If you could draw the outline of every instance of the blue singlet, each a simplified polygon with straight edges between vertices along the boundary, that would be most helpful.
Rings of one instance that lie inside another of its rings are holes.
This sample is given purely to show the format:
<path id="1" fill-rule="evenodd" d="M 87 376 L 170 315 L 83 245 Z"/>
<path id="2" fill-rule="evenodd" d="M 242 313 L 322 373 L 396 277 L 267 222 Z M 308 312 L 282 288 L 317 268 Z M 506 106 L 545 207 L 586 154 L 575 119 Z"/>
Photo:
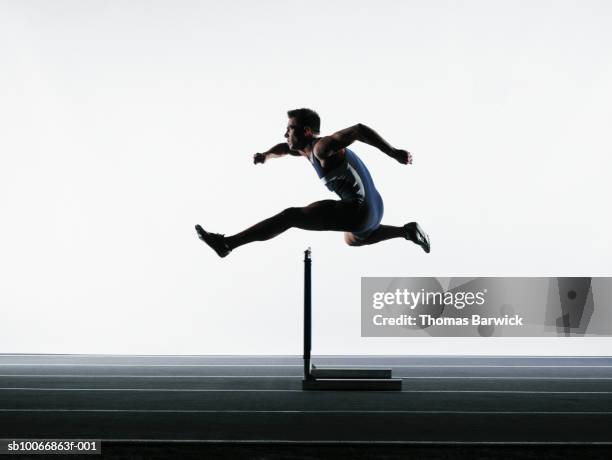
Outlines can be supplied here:
<path id="1" fill-rule="evenodd" d="M 342 162 L 329 171 L 324 171 L 318 159 L 311 153 L 310 160 L 319 177 L 329 190 L 337 194 L 342 201 L 356 202 L 364 208 L 365 216 L 357 231 L 352 232 L 358 239 L 365 239 L 380 226 L 384 210 L 382 198 L 376 189 L 371 176 L 365 165 L 354 152 L 346 148 Z"/>

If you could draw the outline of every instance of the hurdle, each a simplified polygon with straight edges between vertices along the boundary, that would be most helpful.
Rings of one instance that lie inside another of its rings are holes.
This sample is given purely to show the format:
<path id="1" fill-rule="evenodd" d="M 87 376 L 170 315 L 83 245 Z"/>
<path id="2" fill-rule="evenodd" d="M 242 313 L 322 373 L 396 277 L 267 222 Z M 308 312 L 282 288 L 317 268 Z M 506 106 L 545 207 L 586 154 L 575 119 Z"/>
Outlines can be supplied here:
<path id="1" fill-rule="evenodd" d="M 381 391 L 402 391 L 402 379 L 392 377 L 392 368 L 360 368 L 342 367 L 338 368 L 326 367 L 316 367 L 311 360 L 312 335 L 312 252 L 309 248 L 304 251 L 304 348 L 303 352 L 304 368 L 304 375 L 302 383 L 302 390 L 337 390 L 370 391 L 374 390 Z"/>

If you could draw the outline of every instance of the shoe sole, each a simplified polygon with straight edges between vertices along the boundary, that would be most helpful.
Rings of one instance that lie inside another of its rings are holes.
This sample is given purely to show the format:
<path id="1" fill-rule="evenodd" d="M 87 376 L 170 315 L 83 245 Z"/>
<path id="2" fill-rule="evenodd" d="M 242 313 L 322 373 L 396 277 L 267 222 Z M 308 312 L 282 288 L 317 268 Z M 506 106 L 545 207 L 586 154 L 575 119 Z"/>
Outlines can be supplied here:
<path id="1" fill-rule="evenodd" d="M 417 241 L 414 242 L 423 248 L 423 249 L 426 253 L 430 253 L 430 241 L 428 236 L 423 230 L 418 223 L 416 223 L 415 228 L 415 232 L 417 240 Z"/>
<path id="2" fill-rule="evenodd" d="M 220 252 L 207 240 L 208 234 L 199 224 L 195 226 L 195 228 L 199 238 L 200 239 L 207 244 L 210 248 L 214 250 L 217 255 L 222 258 L 226 257 L 229 253 L 229 251 L 222 253 Z"/>

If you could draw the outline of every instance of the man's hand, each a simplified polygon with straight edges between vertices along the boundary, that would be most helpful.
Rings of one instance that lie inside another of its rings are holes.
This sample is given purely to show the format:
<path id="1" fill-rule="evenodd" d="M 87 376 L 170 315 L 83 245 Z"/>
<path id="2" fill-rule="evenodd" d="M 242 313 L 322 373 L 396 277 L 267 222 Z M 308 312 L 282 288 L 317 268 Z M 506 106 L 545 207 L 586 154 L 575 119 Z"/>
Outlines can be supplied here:
<path id="1" fill-rule="evenodd" d="M 267 156 L 266 153 L 255 153 L 253 158 L 254 160 L 254 164 L 262 163 L 262 165 L 265 161 Z"/>
<path id="2" fill-rule="evenodd" d="M 412 164 L 412 156 L 408 151 L 399 149 L 393 149 L 392 153 L 390 156 L 395 159 L 402 164 Z"/>

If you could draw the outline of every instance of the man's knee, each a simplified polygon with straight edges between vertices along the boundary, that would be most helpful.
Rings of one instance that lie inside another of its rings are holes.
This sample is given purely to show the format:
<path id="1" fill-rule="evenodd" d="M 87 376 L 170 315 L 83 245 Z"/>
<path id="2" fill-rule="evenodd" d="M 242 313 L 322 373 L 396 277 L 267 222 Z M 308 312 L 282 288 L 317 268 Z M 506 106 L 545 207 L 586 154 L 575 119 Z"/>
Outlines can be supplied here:
<path id="1" fill-rule="evenodd" d="M 349 232 L 345 232 L 344 235 L 345 242 L 350 246 L 362 246 L 363 242 L 356 237 L 353 233 Z"/>
<path id="2" fill-rule="evenodd" d="M 297 207 L 291 207 L 287 208 L 280 213 L 281 217 L 287 222 L 292 225 L 298 225 L 303 220 L 304 214 L 303 208 Z"/>

